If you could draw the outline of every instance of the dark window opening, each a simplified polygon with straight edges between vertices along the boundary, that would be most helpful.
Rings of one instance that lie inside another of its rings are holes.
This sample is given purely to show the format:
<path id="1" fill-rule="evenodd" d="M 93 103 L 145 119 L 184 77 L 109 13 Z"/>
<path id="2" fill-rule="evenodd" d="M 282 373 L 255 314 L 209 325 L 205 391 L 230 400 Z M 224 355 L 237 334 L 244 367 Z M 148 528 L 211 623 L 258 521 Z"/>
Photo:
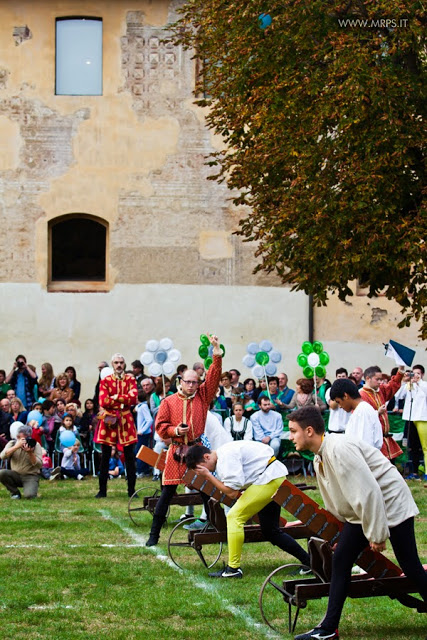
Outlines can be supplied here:
<path id="1" fill-rule="evenodd" d="M 105 281 L 106 277 L 106 226 L 90 219 L 84 218 L 72 218 L 72 219 L 59 222 L 52 226 L 51 233 L 51 239 L 52 281 Z"/>

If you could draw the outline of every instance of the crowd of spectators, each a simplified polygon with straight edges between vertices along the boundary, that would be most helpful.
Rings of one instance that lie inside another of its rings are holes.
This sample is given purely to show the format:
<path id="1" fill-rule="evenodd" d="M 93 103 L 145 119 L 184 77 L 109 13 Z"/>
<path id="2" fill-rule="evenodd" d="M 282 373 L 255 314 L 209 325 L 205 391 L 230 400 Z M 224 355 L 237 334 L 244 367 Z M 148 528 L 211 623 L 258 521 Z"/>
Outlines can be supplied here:
<path id="1" fill-rule="evenodd" d="M 70 477 L 83 479 L 90 471 L 80 465 L 83 453 L 91 461 L 98 418 L 98 395 L 101 370 L 110 364 L 102 360 L 98 366 L 98 377 L 93 394 L 81 403 L 81 387 L 75 367 L 69 366 L 55 375 L 52 365 L 46 361 L 40 366 L 40 375 L 21 353 L 16 359 L 10 372 L 0 369 L 0 465 L 13 471 L 13 460 L 19 458 L 18 468 L 28 470 L 28 463 L 36 465 L 30 474 L 45 477 Z M 223 372 L 211 411 L 234 440 L 251 439 L 270 444 L 278 456 L 288 413 L 305 406 L 314 405 L 322 412 L 328 414 L 330 431 L 345 433 L 352 411 L 347 411 L 336 394 L 331 392 L 332 382 L 325 378 L 299 378 L 290 386 L 286 373 L 258 380 L 249 377 L 241 381 L 241 373 L 236 369 L 232 368 Z M 335 379 L 349 381 L 356 394 L 350 391 L 347 396 L 356 398 L 372 406 L 383 435 L 387 436 L 389 427 L 388 412 L 398 413 L 406 421 L 405 438 L 409 439 L 412 455 L 411 477 L 416 477 L 427 457 L 427 384 L 424 380 L 424 366 L 415 364 L 410 373 L 396 368 L 389 374 L 383 373 L 379 367 L 354 367 L 350 373 L 343 367 L 337 369 Z M 179 389 L 180 379 L 187 365 L 180 365 L 171 379 L 146 375 L 140 360 L 134 360 L 128 372 L 135 377 L 138 390 L 138 403 L 133 409 L 138 438 L 135 454 L 142 444 L 155 447 L 158 452 L 165 446 L 155 433 L 155 418 L 162 400 Z M 119 477 L 125 473 L 120 451 L 115 451 L 110 462 L 109 477 Z M 66 452 L 60 443 L 60 433 L 67 429 L 73 430 L 78 442 Z M 137 477 L 153 475 L 153 470 L 145 463 L 137 459 Z M 11 485 L 11 477 L 0 479 L 14 497 L 18 493 L 17 475 Z M 197 362 L 192 367 L 203 380 L 205 373 L 203 363 Z M 30 478 L 31 491 L 24 488 L 24 495 L 34 495 L 34 478 Z M 59 455 L 56 468 L 52 463 L 55 454 Z M 28 446 L 28 438 L 34 440 L 34 447 Z"/>

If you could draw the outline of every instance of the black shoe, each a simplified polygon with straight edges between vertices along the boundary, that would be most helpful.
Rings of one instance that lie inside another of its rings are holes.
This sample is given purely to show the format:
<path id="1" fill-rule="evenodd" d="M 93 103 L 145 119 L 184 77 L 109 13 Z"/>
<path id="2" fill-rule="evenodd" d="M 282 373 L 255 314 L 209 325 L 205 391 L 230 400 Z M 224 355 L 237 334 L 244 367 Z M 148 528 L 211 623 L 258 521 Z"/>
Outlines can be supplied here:
<path id="1" fill-rule="evenodd" d="M 147 541 L 145 546 L 148 547 L 156 546 L 158 542 L 158 538 L 157 538 L 154 536 L 150 535 Z"/>
<path id="2" fill-rule="evenodd" d="M 95 498 L 105 498 L 107 497 L 106 493 L 104 493 L 100 491 L 95 495 Z"/>
<path id="3" fill-rule="evenodd" d="M 320 626 L 318 626 L 305 633 L 294 636 L 294 640 L 334 640 L 339 638 L 338 630 L 331 632 L 326 631 Z"/>
<path id="4" fill-rule="evenodd" d="M 239 568 L 233 568 L 228 565 L 219 571 L 209 573 L 209 577 L 216 578 L 243 578 L 243 571 Z"/>

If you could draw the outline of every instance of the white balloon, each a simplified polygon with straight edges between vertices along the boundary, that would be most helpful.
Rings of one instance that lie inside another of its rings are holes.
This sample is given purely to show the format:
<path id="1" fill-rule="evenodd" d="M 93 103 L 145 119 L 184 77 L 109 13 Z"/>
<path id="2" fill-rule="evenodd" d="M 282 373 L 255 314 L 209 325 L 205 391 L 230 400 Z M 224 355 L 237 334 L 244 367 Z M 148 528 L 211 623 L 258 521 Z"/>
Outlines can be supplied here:
<path id="1" fill-rule="evenodd" d="M 161 375 L 162 373 L 162 366 L 159 364 L 155 362 L 153 362 L 149 367 L 149 374 L 156 377 Z"/>
<path id="2" fill-rule="evenodd" d="M 314 367 L 318 366 L 320 362 L 319 355 L 316 353 L 313 352 L 309 354 L 307 358 L 308 362 L 309 365 L 314 368 Z"/>
<path id="3" fill-rule="evenodd" d="M 110 367 L 105 367 L 101 370 L 100 375 L 101 380 L 102 380 L 108 376 L 113 374 L 114 373 L 114 369 Z"/>
<path id="4" fill-rule="evenodd" d="M 259 379 L 264 377 L 264 367 L 261 366 L 261 365 L 257 365 L 253 367 L 252 372 L 254 377 Z"/>
<path id="5" fill-rule="evenodd" d="M 249 354 L 256 355 L 256 353 L 260 350 L 258 344 L 254 342 L 252 342 L 247 345 L 247 351 Z"/>
<path id="6" fill-rule="evenodd" d="M 270 361 L 274 363 L 278 363 L 281 361 L 282 357 L 281 353 L 275 350 L 272 350 L 269 355 L 270 357 Z"/>
<path id="7" fill-rule="evenodd" d="M 153 352 L 157 351 L 159 347 L 159 343 L 157 340 L 153 339 L 146 342 L 146 350 L 152 352 Z"/>
<path id="8" fill-rule="evenodd" d="M 175 367 L 173 363 L 169 361 L 167 361 L 163 364 L 162 368 L 163 372 L 164 375 L 169 376 L 173 374 L 175 370 Z"/>
<path id="9" fill-rule="evenodd" d="M 274 364 L 270 362 L 265 366 L 265 368 L 266 374 L 269 376 L 273 376 L 276 374 L 277 370 L 277 366 Z"/>
<path id="10" fill-rule="evenodd" d="M 178 362 L 181 358 L 181 354 L 179 350 L 175 349 L 171 349 L 171 350 L 168 354 L 168 360 L 174 363 Z"/>
<path id="11" fill-rule="evenodd" d="M 259 347 L 261 351 L 270 352 L 273 348 L 273 347 L 272 343 L 268 340 L 264 340 L 260 342 Z"/>
<path id="12" fill-rule="evenodd" d="M 242 360 L 243 363 L 246 367 L 251 368 L 255 365 L 255 356 L 250 354 L 246 354 Z"/>
<path id="13" fill-rule="evenodd" d="M 24 424 L 23 423 L 19 421 L 14 421 L 10 426 L 10 435 L 11 439 L 16 439 L 17 437 L 17 432 L 20 427 L 24 426 Z"/>
<path id="14" fill-rule="evenodd" d="M 148 365 L 152 363 L 153 361 L 153 353 L 147 351 L 142 354 L 141 353 L 140 362 L 144 365 Z"/>
<path id="15" fill-rule="evenodd" d="M 168 351 L 173 348 L 173 341 L 169 338 L 166 337 L 166 338 L 161 339 L 159 344 L 160 348 L 166 351 Z"/>

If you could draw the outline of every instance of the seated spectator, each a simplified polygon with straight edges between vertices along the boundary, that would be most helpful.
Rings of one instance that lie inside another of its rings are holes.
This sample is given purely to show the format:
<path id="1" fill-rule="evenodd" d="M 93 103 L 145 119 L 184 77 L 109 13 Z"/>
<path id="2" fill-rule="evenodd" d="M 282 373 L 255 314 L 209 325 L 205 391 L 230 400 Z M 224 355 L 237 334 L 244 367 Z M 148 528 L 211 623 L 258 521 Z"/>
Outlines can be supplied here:
<path id="1" fill-rule="evenodd" d="M 296 381 L 296 391 L 290 403 L 283 404 L 286 409 L 295 410 L 302 408 L 304 406 L 316 405 L 316 397 L 314 393 L 314 383 L 313 379 L 301 378 Z M 317 395 L 317 405 L 322 412 L 327 409 L 326 403 Z"/>
<path id="2" fill-rule="evenodd" d="M 217 416 L 223 426 L 223 421 L 227 418 L 230 412 L 225 398 L 224 396 L 220 394 L 220 387 L 218 387 L 216 396 L 211 403 L 210 410 Z"/>
<path id="3" fill-rule="evenodd" d="M 16 360 L 11 371 L 6 378 L 4 382 L 9 383 L 16 396 L 19 397 L 23 404 L 25 409 L 30 410 L 32 404 L 36 398 L 34 396 L 34 387 L 37 383 L 37 375 L 29 366 L 25 357 L 22 354 L 17 356 Z"/>
<path id="4" fill-rule="evenodd" d="M 80 407 L 80 401 L 79 401 L 81 390 L 81 383 L 77 380 L 75 367 L 69 365 L 65 370 L 66 375 L 68 376 L 70 388 L 73 390 L 73 402 L 76 402 Z"/>
<path id="5" fill-rule="evenodd" d="M 10 440 L 0 454 L 0 459 L 9 461 L 10 469 L 0 469 L 0 481 L 10 493 L 12 499 L 20 499 L 21 495 L 20 488 L 23 487 L 24 497 L 28 499 L 37 497 L 38 488 L 40 477 L 40 470 L 42 466 L 42 451 L 39 444 L 30 440 L 32 430 L 30 426 L 26 425 L 18 428 L 16 440 Z"/>
<path id="6" fill-rule="evenodd" d="M 131 364 L 132 368 L 132 372 L 130 372 L 134 375 L 136 382 L 138 390 L 142 389 L 141 384 L 143 379 L 146 377 L 144 371 L 144 367 L 140 360 L 136 359 Z"/>
<path id="7" fill-rule="evenodd" d="M 117 478 L 124 475 L 125 471 L 124 466 L 120 458 L 119 452 L 117 450 L 115 446 L 112 446 L 110 459 L 109 462 L 109 466 L 108 475 L 110 480 Z"/>
<path id="8" fill-rule="evenodd" d="M 42 445 L 42 441 L 41 439 L 44 434 L 44 432 L 43 428 L 38 421 L 38 420 L 33 419 L 28 422 L 28 426 L 31 426 L 32 430 L 32 436 L 31 436 L 38 444 Z"/>
<path id="9" fill-rule="evenodd" d="M 1 369 L 0 372 L 0 400 L 6 398 L 6 394 L 9 389 L 11 389 L 11 386 L 7 383 L 5 382 L 6 374 L 5 370 Z"/>
<path id="10" fill-rule="evenodd" d="M 16 394 L 14 389 L 9 389 L 6 393 L 6 397 L 9 401 L 9 402 L 14 398 L 16 397 Z"/>
<path id="11" fill-rule="evenodd" d="M 262 397 L 269 397 L 274 410 L 281 413 L 285 411 L 285 404 L 281 393 L 278 388 L 278 377 L 272 376 L 268 378 L 268 391 L 262 391 L 259 395 L 258 400 Z"/>
<path id="12" fill-rule="evenodd" d="M 65 404 L 69 403 L 72 400 L 74 393 L 69 384 L 69 378 L 65 372 L 59 374 L 56 378 L 55 383 L 55 387 L 51 392 L 49 398 L 50 400 L 54 401 L 60 398 L 60 399 L 64 400 Z"/>
<path id="13" fill-rule="evenodd" d="M 51 455 L 50 457 L 48 453 L 42 446 L 42 461 L 41 476 L 47 480 L 50 478 L 52 471 L 52 460 Z"/>
<path id="14" fill-rule="evenodd" d="M 54 403 L 56 408 L 54 416 L 55 416 L 55 422 L 62 423 L 62 420 L 65 414 L 65 408 L 66 404 L 62 398 L 58 398 Z"/>
<path id="15" fill-rule="evenodd" d="M 288 386 L 288 378 L 287 374 L 282 372 L 278 374 L 277 379 L 278 377 L 278 387 L 279 391 L 282 395 L 281 396 L 281 401 L 284 403 L 288 403 L 291 401 L 294 394 L 294 390 L 290 389 Z"/>
<path id="16" fill-rule="evenodd" d="M 72 416 L 74 425 L 79 428 L 81 420 L 81 415 L 82 415 L 80 410 L 76 403 L 72 402 L 70 402 L 66 404 L 65 408 L 66 414 L 70 415 Z"/>
<path id="17" fill-rule="evenodd" d="M 49 398 L 52 391 L 55 385 L 55 378 L 52 365 L 47 362 L 41 365 L 41 370 L 42 374 L 38 381 L 38 393 L 39 397 L 44 398 Z"/>
<path id="18" fill-rule="evenodd" d="M 243 384 L 244 388 L 244 396 L 242 401 L 244 409 L 244 417 L 249 419 L 259 408 L 255 399 L 256 394 L 255 385 L 255 381 L 251 378 L 245 379 Z"/>
<path id="19" fill-rule="evenodd" d="M 244 408 L 242 403 L 236 402 L 233 408 L 233 415 L 227 418 L 224 423 L 224 428 L 226 432 L 230 434 L 233 440 L 252 440 L 253 436 L 253 430 L 251 421 L 248 418 L 244 417 Z"/>
<path id="20" fill-rule="evenodd" d="M 363 401 L 358 389 L 354 383 L 349 380 L 343 379 L 339 379 L 334 382 L 331 388 L 330 393 L 331 400 L 335 401 L 338 406 L 351 414 L 350 418 L 346 426 L 346 437 L 366 442 L 376 448 L 381 449 L 383 442 L 383 438 L 382 427 L 378 417 L 378 414 L 369 403 Z"/>
<path id="21" fill-rule="evenodd" d="M 77 427 L 74 425 L 72 416 L 66 413 L 63 418 L 62 422 L 58 430 L 59 436 L 59 443 L 60 441 L 60 434 L 66 430 L 73 431 L 73 432 L 78 438 L 79 434 Z M 60 449 L 62 452 L 64 448 L 62 444 L 60 444 Z"/>
<path id="22" fill-rule="evenodd" d="M 232 407 L 232 392 L 233 390 L 231 384 L 231 375 L 226 371 L 222 373 L 220 380 L 220 391 L 221 395 L 225 398 L 228 408 L 231 409 Z"/>
<path id="23" fill-rule="evenodd" d="M 14 397 L 10 403 L 10 412 L 12 416 L 13 421 L 19 421 L 25 424 L 27 420 L 28 413 L 25 409 L 21 401 L 18 397 Z"/>
<path id="24" fill-rule="evenodd" d="M 243 385 L 240 381 L 240 372 L 236 369 L 230 369 L 228 373 L 231 377 L 232 397 L 232 404 L 238 401 L 242 401 L 244 396 L 244 389 Z"/>
<path id="25" fill-rule="evenodd" d="M 254 399 L 257 403 L 259 398 L 259 397 L 262 392 L 267 390 L 267 381 L 265 377 L 258 379 L 258 384 L 254 392 Z"/>
<path id="26" fill-rule="evenodd" d="M 317 392 L 318 395 L 325 404 L 326 404 L 326 391 L 331 388 L 331 383 L 327 378 L 323 377 L 316 376 L 316 380 Z"/>
<path id="27" fill-rule="evenodd" d="M 350 414 L 339 406 L 336 401 L 330 399 L 330 389 L 327 389 L 325 398 L 330 410 L 329 416 L 328 429 L 329 433 L 344 433 L 348 422 L 350 418 Z M 336 371 L 336 380 L 341 379 L 347 379 L 347 370 L 343 368 L 338 368 Z"/>
<path id="28" fill-rule="evenodd" d="M 151 393 L 150 400 L 150 411 L 154 419 L 157 414 L 161 401 L 167 396 L 172 395 L 172 392 L 170 390 L 170 381 L 166 376 L 164 379 L 164 386 L 162 379 L 156 384 L 155 390 Z"/>
<path id="29" fill-rule="evenodd" d="M 10 427 L 13 422 L 12 416 L 10 414 L 10 404 L 7 398 L 3 398 L 0 402 L 0 451 L 3 450 L 7 443 L 10 439 Z"/>
<path id="30" fill-rule="evenodd" d="M 135 446 L 135 454 L 138 452 L 141 446 L 152 447 L 152 442 L 153 424 L 154 422 L 147 403 L 145 394 L 141 388 L 138 392 L 138 398 L 139 402 L 135 409 L 137 434 L 137 442 Z M 136 464 L 137 478 L 141 478 L 147 475 L 151 475 L 151 467 L 145 462 L 136 457 Z"/>
<path id="31" fill-rule="evenodd" d="M 60 468 L 55 468 L 52 472 L 50 480 L 56 480 L 62 478 L 60 477 L 73 478 L 79 480 L 83 480 L 85 476 L 89 475 L 89 469 L 81 468 L 80 461 L 79 451 L 81 444 L 77 439 L 72 447 L 64 447 Z"/>
<path id="32" fill-rule="evenodd" d="M 251 416 L 251 421 L 253 429 L 253 439 L 268 445 L 273 448 L 275 457 L 279 452 L 281 440 L 281 435 L 283 431 L 283 423 L 282 416 L 277 412 L 272 410 L 272 406 L 268 397 L 260 397 L 259 402 L 260 410 Z"/>
<path id="33" fill-rule="evenodd" d="M 83 446 L 87 449 L 90 447 L 90 444 L 98 421 L 98 417 L 93 400 L 90 398 L 85 401 L 84 406 L 84 411 L 80 420 L 79 429 L 80 434 L 82 441 Z M 88 443 L 88 446 L 85 444 Z"/>

